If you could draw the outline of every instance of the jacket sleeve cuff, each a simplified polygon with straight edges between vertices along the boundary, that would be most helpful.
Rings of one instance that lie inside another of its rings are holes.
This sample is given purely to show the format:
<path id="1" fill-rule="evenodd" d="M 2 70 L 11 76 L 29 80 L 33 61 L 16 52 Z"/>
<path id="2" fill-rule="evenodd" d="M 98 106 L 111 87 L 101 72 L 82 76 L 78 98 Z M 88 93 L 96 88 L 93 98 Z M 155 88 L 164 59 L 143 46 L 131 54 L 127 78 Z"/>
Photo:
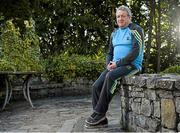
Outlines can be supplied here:
<path id="1" fill-rule="evenodd" d="M 118 67 L 122 64 L 120 63 L 121 61 L 121 60 L 117 61 L 116 62 L 116 66 Z"/>

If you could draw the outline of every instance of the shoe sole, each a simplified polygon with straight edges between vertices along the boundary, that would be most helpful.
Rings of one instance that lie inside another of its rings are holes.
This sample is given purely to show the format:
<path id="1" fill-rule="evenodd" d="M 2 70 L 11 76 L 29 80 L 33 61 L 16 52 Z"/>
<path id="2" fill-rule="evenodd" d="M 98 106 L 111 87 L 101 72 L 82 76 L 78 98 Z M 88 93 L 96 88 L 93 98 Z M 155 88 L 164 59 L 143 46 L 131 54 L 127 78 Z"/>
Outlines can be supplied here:
<path id="1" fill-rule="evenodd" d="M 98 121 L 94 123 L 90 123 L 87 121 L 85 121 L 88 125 L 93 126 L 97 125 L 98 124 L 107 118 L 105 116 Z"/>
<path id="2" fill-rule="evenodd" d="M 108 124 L 100 125 L 93 125 L 95 126 L 86 124 L 83 126 L 87 129 L 100 128 L 107 128 L 108 126 Z"/>
<path id="3" fill-rule="evenodd" d="M 88 123 L 87 119 L 86 118 L 85 122 Z M 92 117 L 89 118 L 94 119 Z"/>
<path id="4" fill-rule="evenodd" d="M 85 122 L 88 123 L 87 119 L 86 118 Z M 94 119 L 92 118 L 94 117 L 90 116 L 91 119 Z"/>

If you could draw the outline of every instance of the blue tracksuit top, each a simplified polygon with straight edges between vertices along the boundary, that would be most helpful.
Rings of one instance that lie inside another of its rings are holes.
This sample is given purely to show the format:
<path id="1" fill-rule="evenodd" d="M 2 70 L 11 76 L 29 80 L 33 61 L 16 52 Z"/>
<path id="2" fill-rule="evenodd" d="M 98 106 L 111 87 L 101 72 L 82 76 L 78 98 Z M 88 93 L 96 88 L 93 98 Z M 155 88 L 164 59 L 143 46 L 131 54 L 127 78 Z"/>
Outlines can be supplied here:
<path id="1" fill-rule="evenodd" d="M 128 27 L 126 28 L 118 28 L 113 34 L 113 39 L 112 41 L 114 49 L 113 54 L 113 61 L 115 61 L 115 62 L 123 58 L 129 54 L 132 49 L 132 37 L 130 29 Z"/>
<path id="2" fill-rule="evenodd" d="M 111 35 L 110 44 L 110 48 L 108 54 L 107 53 L 106 64 L 107 64 L 111 61 L 112 61 L 116 62 L 117 66 L 132 64 L 140 71 L 142 69 L 142 65 L 144 49 L 144 35 L 143 31 L 141 27 L 133 23 L 130 23 L 128 27 L 124 28 L 119 28 L 115 29 Z"/>

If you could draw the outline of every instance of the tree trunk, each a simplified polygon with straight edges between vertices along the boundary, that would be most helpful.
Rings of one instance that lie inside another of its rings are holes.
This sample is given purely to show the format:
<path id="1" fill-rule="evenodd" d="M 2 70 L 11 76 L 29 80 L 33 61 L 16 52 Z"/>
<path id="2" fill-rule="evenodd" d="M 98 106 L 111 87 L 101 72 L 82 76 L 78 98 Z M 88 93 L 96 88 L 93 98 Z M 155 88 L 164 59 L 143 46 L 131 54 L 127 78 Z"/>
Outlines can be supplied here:
<path id="1" fill-rule="evenodd" d="M 157 7 L 158 11 L 158 21 L 157 25 L 158 23 L 157 28 L 157 72 L 158 74 L 161 70 L 161 57 L 160 59 L 161 51 L 161 7 L 160 3 L 161 5 L 161 0 L 159 0 L 158 3 L 158 9 Z"/>
<path id="2" fill-rule="evenodd" d="M 146 55 L 145 66 L 145 70 L 143 71 L 148 72 L 148 66 L 150 57 L 150 53 L 152 38 L 152 34 L 153 26 L 152 28 L 153 24 L 153 19 L 155 18 L 153 18 L 155 11 L 155 7 L 154 9 L 155 5 L 155 1 L 154 0 L 150 0 L 150 16 L 149 20 L 148 24 L 149 22 L 148 35 L 148 39 L 147 48 Z"/>
<path id="3" fill-rule="evenodd" d="M 114 20 L 114 19 L 117 20 L 115 19 L 116 17 L 115 4 L 114 0 L 112 0 L 111 4 L 112 4 L 111 17 L 112 25 L 111 26 L 113 31 L 115 25 Z"/>

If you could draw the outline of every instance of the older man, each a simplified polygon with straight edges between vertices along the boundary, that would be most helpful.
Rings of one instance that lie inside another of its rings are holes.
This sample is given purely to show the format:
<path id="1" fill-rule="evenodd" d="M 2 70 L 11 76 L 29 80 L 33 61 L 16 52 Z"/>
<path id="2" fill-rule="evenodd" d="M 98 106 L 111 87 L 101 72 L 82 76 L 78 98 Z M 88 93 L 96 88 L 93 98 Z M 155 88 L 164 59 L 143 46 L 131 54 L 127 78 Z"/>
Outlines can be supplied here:
<path id="1" fill-rule="evenodd" d="M 109 104 L 114 95 L 117 90 L 116 88 L 117 80 L 122 78 L 123 77 L 128 75 L 132 75 L 142 70 L 142 66 L 144 47 L 144 36 L 142 28 L 136 24 L 132 23 L 131 20 L 132 15 L 130 9 L 126 6 L 120 6 L 116 11 L 116 19 L 118 27 L 112 32 L 109 44 L 109 51 L 107 55 L 106 60 L 107 69 L 103 71 L 99 78 L 97 79 L 93 85 L 92 96 L 93 113 L 91 114 L 89 118 L 87 118 L 85 126 L 87 127 L 91 126 L 92 127 L 100 126 L 101 125 L 105 126 L 109 123 L 106 117 L 106 113 L 108 109 Z"/>

